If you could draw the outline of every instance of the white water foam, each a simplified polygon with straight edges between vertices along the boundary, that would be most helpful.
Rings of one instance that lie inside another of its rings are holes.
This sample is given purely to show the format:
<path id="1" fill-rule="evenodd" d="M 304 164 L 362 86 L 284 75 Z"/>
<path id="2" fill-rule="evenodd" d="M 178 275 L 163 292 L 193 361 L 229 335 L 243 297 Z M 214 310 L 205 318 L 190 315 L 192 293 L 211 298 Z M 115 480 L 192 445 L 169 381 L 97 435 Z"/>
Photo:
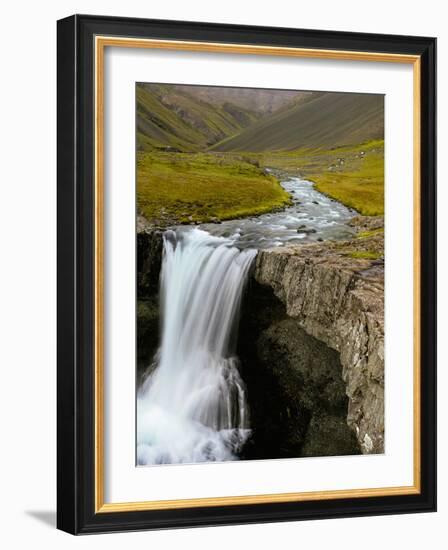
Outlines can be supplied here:
<path id="1" fill-rule="evenodd" d="M 164 251 L 161 276 L 162 341 L 151 372 L 140 387 L 137 398 L 137 461 L 139 465 L 234 460 L 250 434 L 249 415 L 245 387 L 238 370 L 238 360 L 234 353 L 241 298 L 250 267 L 256 253 L 254 249 L 238 250 L 233 240 L 214 236 L 197 228 L 185 231 L 167 231 L 164 235 Z"/>

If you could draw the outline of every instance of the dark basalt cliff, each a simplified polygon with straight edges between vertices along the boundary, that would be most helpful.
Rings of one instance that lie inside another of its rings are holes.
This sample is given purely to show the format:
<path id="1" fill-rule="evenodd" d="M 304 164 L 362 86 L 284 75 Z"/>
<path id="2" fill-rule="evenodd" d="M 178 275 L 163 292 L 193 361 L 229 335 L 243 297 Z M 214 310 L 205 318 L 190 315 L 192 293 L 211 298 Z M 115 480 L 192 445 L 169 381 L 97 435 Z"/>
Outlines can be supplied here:
<path id="1" fill-rule="evenodd" d="M 257 257 L 254 278 L 259 284 L 270 287 L 278 299 L 285 305 L 287 315 L 310 335 L 339 353 L 342 370 L 342 377 L 348 399 L 347 425 L 353 429 L 363 453 L 384 453 L 384 268 L 382 260 L 363 259 L 359 247 L 368 244 L 369 250 L 382 248 L 382 234 L 374 232 L 372 236 L 351 242 L 337 243 L 330 242 L 312 245 L 287 247 L 260 252 Z"/>
<path id="2" fill-rule="evenodd" d="M 148 366 L 159 344 L 159 322 L 160 318 L 159 305 L 159 282 L 162 258 L 163 245 L 162 232 L 157 230 L 153 230 L 142 225 L 139 219 L 136 244 L 137 252 L 137 362 L 139 374 Z"/>
<path id="3" fill-rule="evenodd" d="M 284 305 L 273 293 L 271 288 L 258 284 L 253 278 L 249 283 L 242 310 L 237 351 L 241 361 L 242 376 L 247 385 L 253 437 L 245 449 L 245 457 L 254 459 L 311 456 L 327 456 L 357 454 L 361 452 L 355 435 L 346 423 L 348 401 L 338 353 L 322 342 L 306 333 L 297 320 L 288 316 Z"/>

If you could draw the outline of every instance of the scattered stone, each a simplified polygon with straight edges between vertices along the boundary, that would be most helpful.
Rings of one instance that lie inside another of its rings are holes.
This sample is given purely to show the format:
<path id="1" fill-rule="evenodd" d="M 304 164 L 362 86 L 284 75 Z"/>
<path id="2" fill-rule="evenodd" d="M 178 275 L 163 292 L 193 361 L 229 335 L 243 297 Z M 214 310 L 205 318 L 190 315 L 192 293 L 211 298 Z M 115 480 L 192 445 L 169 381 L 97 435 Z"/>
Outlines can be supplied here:
<path id="1" fill-rule="evenodd" d="M 353 227 L 359 232 L 372 231 L 378 229 L 384 228 L 384 216 L 367 216 L 357 215 L 350 220 L 348 224 Z"/>

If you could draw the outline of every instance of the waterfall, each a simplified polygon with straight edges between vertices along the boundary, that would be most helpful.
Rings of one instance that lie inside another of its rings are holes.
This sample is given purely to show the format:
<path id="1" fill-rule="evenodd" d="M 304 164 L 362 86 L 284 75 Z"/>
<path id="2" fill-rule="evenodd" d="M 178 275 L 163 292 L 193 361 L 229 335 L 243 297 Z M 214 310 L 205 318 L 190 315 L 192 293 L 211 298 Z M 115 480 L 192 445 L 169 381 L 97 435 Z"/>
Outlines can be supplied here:
<path id="1" fill-rule="evenodd" d="M 164 233 L 164 248 L 161 277 L 162 340 L 149 374 L 139 388 L 137 399 L 137 461 L 139 465 L 154 464 L 234 460 L 250 434 L 249 417 L 245 387 L 238 370 L 238 360 L 235 354 L 236 335 L 241 299 L 248 272 L 256 251 L 252 249 L 240 251 L 231 239 L 213 236 L 203 230 L 195 229 L 168 231 Z"/>

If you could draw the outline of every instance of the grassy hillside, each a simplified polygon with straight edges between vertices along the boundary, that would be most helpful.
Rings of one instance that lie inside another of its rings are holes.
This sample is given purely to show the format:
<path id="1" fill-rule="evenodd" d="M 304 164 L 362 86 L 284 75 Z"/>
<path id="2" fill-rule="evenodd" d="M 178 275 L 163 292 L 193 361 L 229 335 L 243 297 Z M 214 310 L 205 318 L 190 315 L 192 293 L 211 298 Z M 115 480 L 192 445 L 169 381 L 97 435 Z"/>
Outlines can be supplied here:
<path id="1" fill-rule="evenodd" d="M 382 139 L 384 134 L 383 121 L 384 102 L 383 96 L 377 95 L 337 93 L 328 93 L 322 92 L 313 94 L 304 101 L 294 102 L 292 106 L 286 107 L 252 125 L 235 136 L 227 138 L 210 148 L 211 150 L 220 151 L 259 152 L 281 150 L 293 150 L 302 148 L 331 147 L 356 144 L 375 139 Z"/>
<path id="2" fill-rule="evenodd" d="M 241 158 L 229 157 L 224 155 L 176 153 L 158 153 L 139 152 L 137 162 L 137 204 L 139 212 L 150 222 L 159 226 L 165 226 L 176 223 L 193 223 L 222 220 L 265 213 L 290 203 L 290 198 L 273 176 L 267 175 L 255 165 Z"/>
<path id="3" fill-rule="evenodd" d="M 137 150 L 148 150 L 168 148 L 190 151 L 194 151 L 198 150 L 205 145 L 205 141 L 201 133 L 193 128 L 188 124 L 171 109 L 167 107 L 160 101 L 156 95 L 143 87 L 138 85 L 136 89 L 136 115 L 137 137 Z"/>
<path id="4" fill-rule="evenodd" d="M 227 137 L 235 134 L 257 121 L 258 115 L 248 109 L 227 102 L 222 105 L 212 105 L 202 100 L 175 86 L 150 84 L 137 84 L 136 91 L 137 119 L 137 144 L 138 150 L 148 151 L 157 150 L 194 151 L 204 150 L 209 146 Z"/>
<path id="5" fill-rule="evenodd" d="M 316 170 L 308 175 L 310 180 L 314 181 L 316 189 L 365 215 L 372 216 L 384 214 L 384 142 L 372 142 L 351 148 L 342 148 L 333 152 L 337 158 L 343 158 L 345 163 L 338 167 L 337 160 L 334 170 Z"/>
<path id="6" fill-rule="evenodd" d="M 221 105 L 223 111 L 227 113 L 239 124 L 241 128 L 245 128 L 256 122 L 259 118 L 259 114 L 255 112 L 230 102 L 226 102 Z"/>

